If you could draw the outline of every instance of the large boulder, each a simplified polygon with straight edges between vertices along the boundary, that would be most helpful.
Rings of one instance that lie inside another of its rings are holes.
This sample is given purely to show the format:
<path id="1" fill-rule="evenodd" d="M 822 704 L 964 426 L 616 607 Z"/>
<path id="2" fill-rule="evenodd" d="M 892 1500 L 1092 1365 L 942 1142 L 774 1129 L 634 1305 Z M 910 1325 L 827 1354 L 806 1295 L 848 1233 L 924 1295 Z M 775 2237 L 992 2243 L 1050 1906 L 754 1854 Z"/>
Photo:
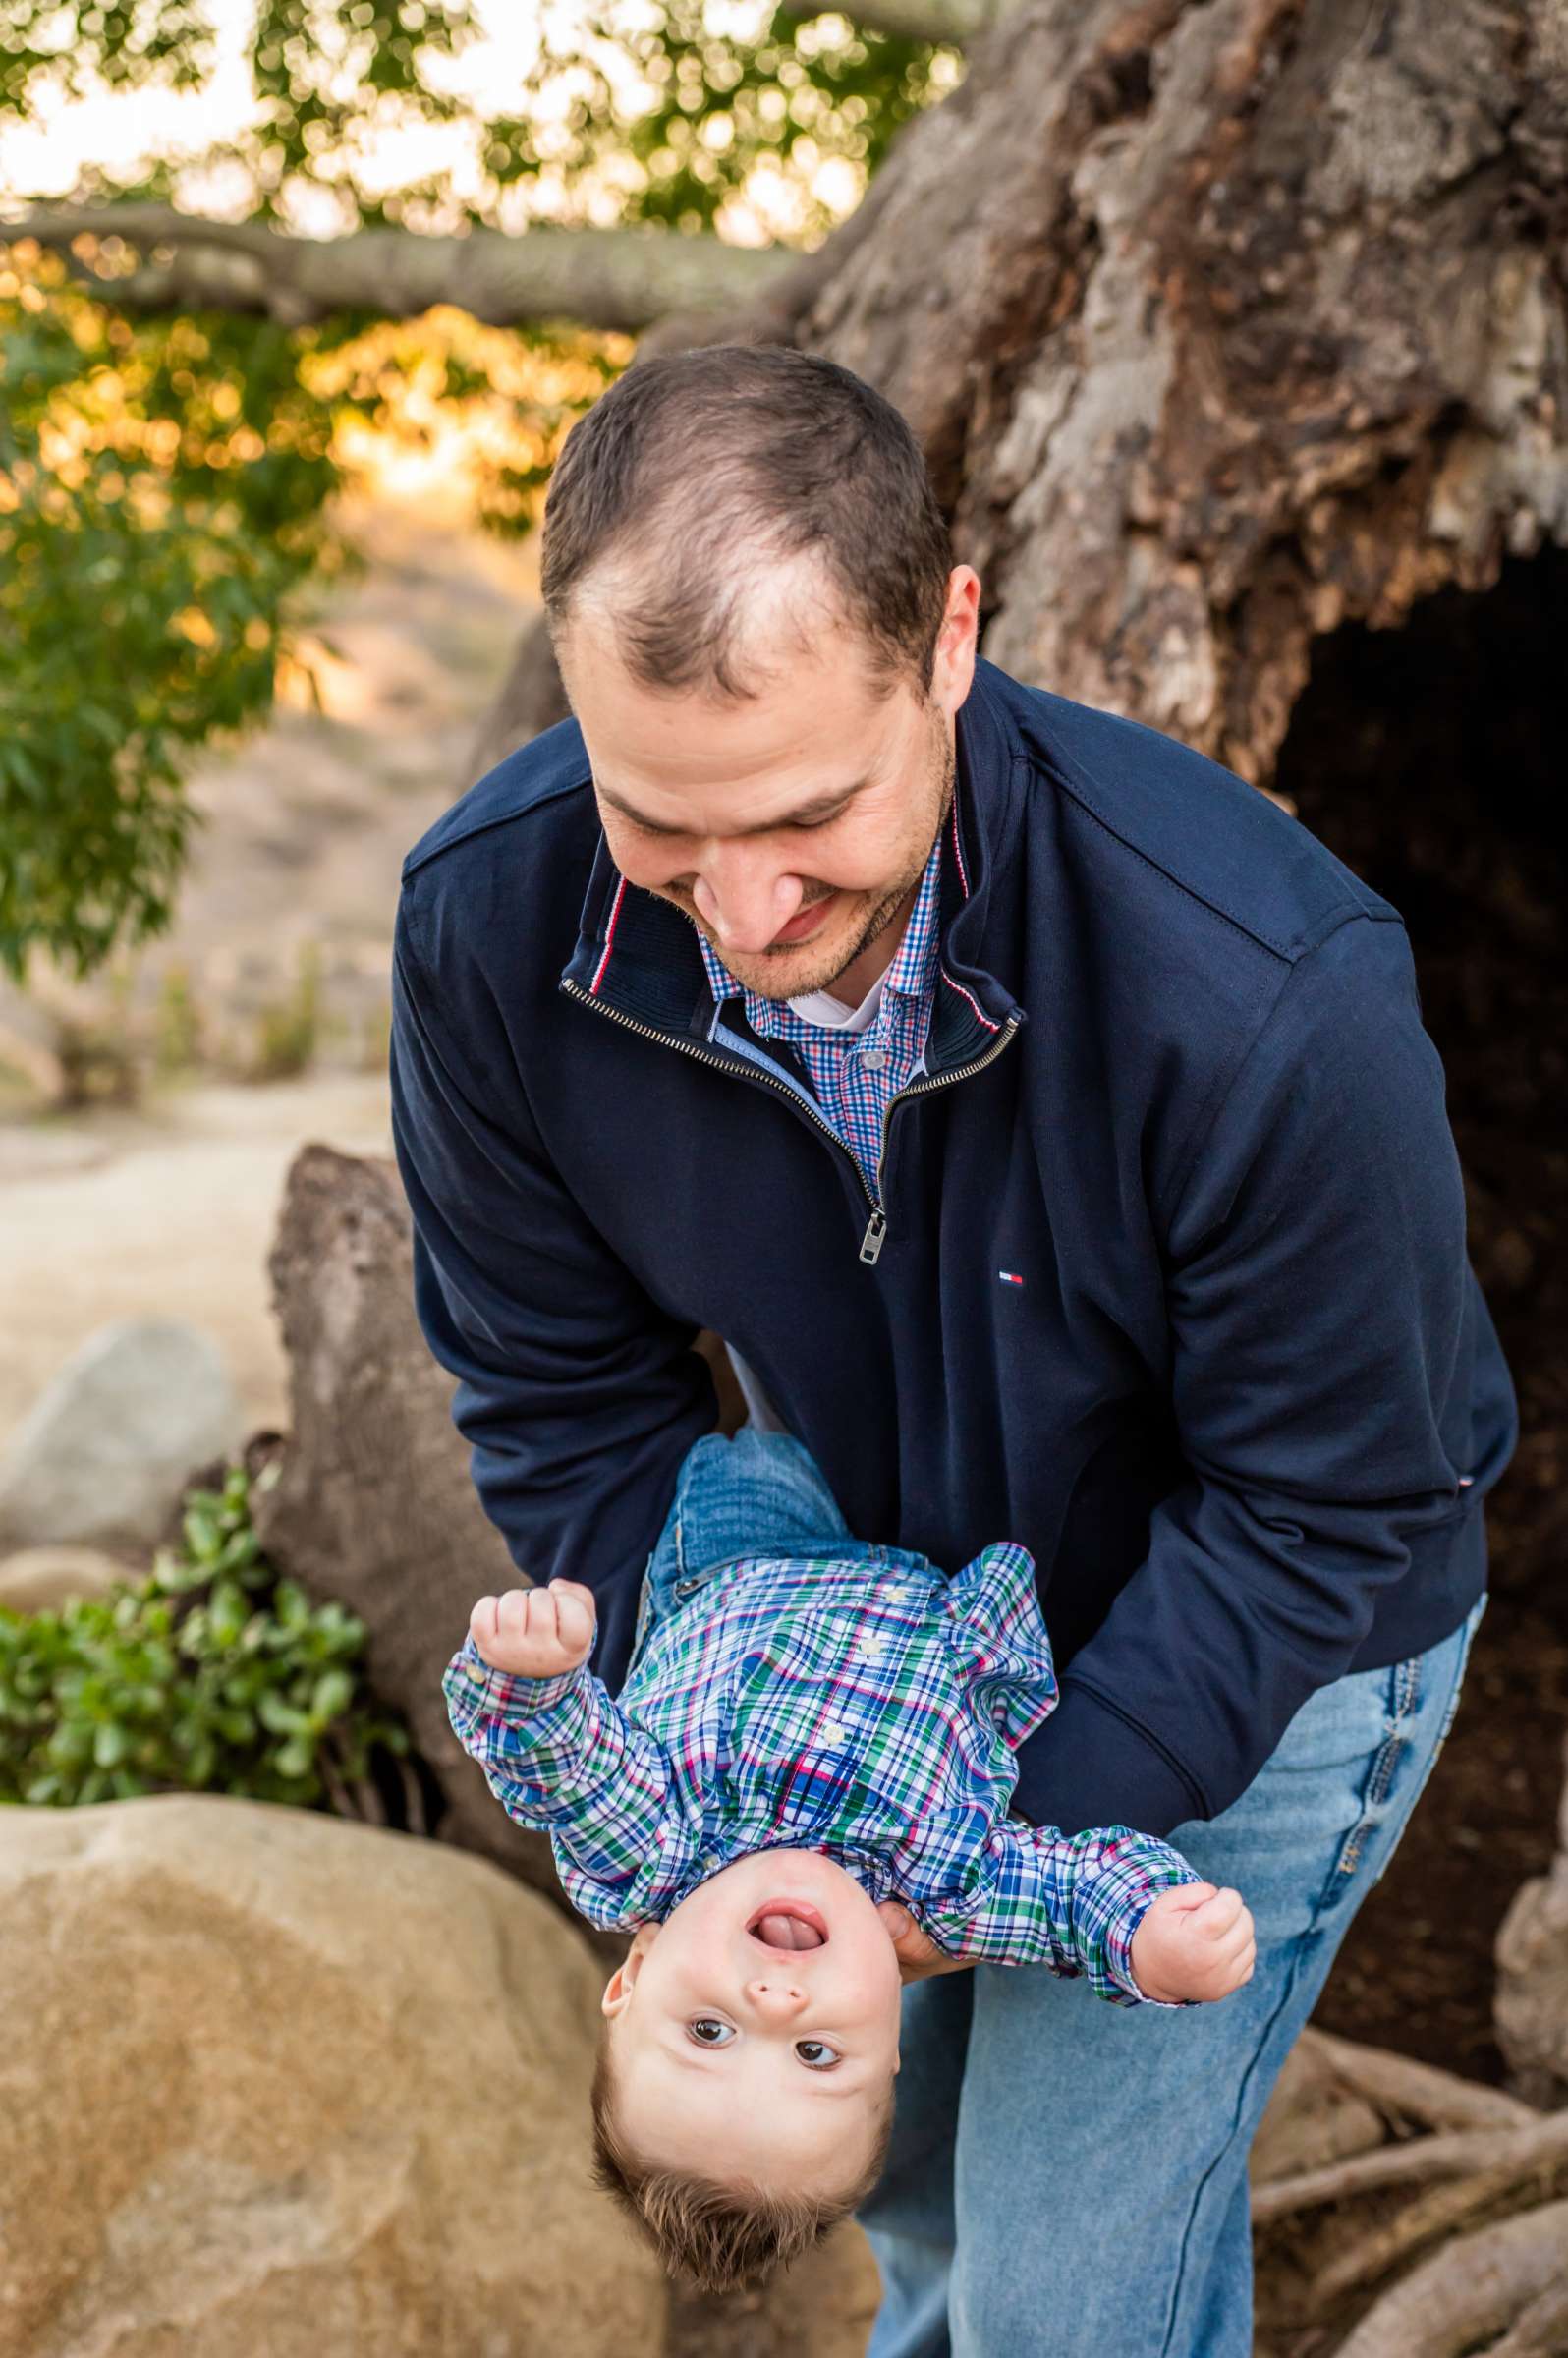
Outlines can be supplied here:
<path id="1" fill-rule="evenodd" d="M 155 1544 L 195 1467 L 239 1444 L 245 1432 L 244 1412 L 222 1355 L 208 1336 L 176 1319 L 126 1319 L 96 1329 L 67 1361 L 0 1450 L 0 1548 L 61 1544 L 134 1548 Z"/>
<path id="2" fill-rule="evenodd" d="M 548 1903 L 481 1860 L 427 1841 L 277 1805 L 193 1794 L 0 1813 L 0 1922 L 4 1927 L 7 2033 L 0 2064 L 6 2169 L 0 2175 L 0 2358 L 660 2358 L 668 2298 L 654 2259 L 589 2183 L 588 2095 L 600 1976 L 587 1946 Z"/>

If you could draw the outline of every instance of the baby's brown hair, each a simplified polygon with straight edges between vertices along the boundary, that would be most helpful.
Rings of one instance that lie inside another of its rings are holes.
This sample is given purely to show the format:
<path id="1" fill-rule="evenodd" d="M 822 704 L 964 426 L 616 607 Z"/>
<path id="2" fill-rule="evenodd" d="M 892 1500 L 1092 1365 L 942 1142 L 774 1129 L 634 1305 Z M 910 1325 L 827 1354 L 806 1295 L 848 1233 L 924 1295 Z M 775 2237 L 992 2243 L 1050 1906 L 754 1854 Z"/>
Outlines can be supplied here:
<path id="1" fill-rule="evenodd" d="M 853 2214 L 881 2178 L 893 2123 L 894 2102 L 891 2085 L 875 2126 L 869 2160 L 855 2180 L 832 2197 L 775 2195 L 751 2184 L 730 2184 L 647 2162 L 624 2141 L 615 2118 L 609 2024 L 600 2039 L 590 2097 L 593 2131 L 593 2183 L 614 2199 L 658 2252 L 667 2272 L 702 2291 L 727 2291 L 764 2281 L 820 2240 L 835 2223 Z"/>

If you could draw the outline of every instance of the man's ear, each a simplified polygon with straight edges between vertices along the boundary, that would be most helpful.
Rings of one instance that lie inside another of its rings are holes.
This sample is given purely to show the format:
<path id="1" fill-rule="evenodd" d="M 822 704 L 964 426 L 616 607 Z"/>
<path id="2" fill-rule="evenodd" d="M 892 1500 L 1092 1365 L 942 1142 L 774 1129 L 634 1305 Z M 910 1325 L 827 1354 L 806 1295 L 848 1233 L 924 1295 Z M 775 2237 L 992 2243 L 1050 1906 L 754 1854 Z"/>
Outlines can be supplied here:
<path id="1" fill-rule="evenodd" d="M 632 1991 L 644 1957 L 651 1945 L 659 1928 L 657 1924 L 649 1922 L 638 1927 L 627 1956 L 606 1983 L 601 1998 L 601 2012 L 609 2018 L 619 2014 L 630 2001 Z"/>

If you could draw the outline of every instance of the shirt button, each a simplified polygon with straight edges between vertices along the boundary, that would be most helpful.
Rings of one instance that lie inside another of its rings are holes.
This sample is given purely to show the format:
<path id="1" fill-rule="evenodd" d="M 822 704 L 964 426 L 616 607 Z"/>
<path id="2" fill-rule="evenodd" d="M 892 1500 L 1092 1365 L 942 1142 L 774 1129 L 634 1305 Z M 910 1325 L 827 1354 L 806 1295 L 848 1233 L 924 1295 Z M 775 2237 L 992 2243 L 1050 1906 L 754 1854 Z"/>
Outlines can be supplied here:
<path id="1" fill-rule="evenodd" d="M 876 1048 L 864 1051 L 861 1061 L 865 1069 L 874 1071 L 882 1069 L 886 1062 L 886 1051 Z"/>
<path id="2" fill-rule="evenodd" d="M 837 1743 L 847 1740 L 849 1733 L 847 1726 L 841 1721 L 834 1720 L 824 1725 L 822 1735 L 826 1741 Z"/>

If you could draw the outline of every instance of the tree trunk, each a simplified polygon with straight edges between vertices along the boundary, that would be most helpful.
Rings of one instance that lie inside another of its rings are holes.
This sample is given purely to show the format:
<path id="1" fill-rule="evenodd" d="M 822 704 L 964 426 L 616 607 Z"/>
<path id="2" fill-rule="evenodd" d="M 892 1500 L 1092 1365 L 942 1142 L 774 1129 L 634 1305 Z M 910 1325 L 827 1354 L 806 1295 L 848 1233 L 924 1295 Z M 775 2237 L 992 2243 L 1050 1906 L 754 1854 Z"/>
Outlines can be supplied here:
<path id="1" fill-rule="evenodd" d="M 290 1367 L 291 1417 L 279 1480 L 255 1500 L 254 1522 L 264 1553 L 317 1597 L 339 1599 L 367 1624 L 366 1673 L 378 1697 L 405 1716 L 416 1746 L 438 1781 L 444 1805 L 435 1833 L 493 1859 L 541 1888 L 557 1889 L 546 1838 L 513 1825 L 449 1728 L 440 1676 L 464 1637 L 475 1599 L 520 1582 L 502 1538 L 480 1505 L 469 1472 L 467 1447 L 450 1420 L 453 1381 L 430 1356 L 413 1310 L 411 1220 L 395 1165 L 312 1145 L 300 1150 L 289 1171 L 268 1273 Z"/>
<path id="2" fill-rule="evenodd" d="M 919 432 L 961 557 L 982 576 L 982 652 L 1015 675 L 1169 730 L 1260 784 L 1268 779 L 1316 637 L 1351 619 L 1388 628 L 1439 587 L 1489 588 L 1503 557 L 1568 538 L 1568 347 L 1561 246 L 1568 215 L 1568 22 L 1556 0 L 1040 0 L 996 24 L 970 51 L 968 78 L 951 98 L 908 126 L 859 213 L 821 247 L 799 305 L 769 304 L 760 331 L 846 364 L 895 401 Z M 565 711 L 546 651 L 520 661 L 475 751 L 480 768 Z M 639 350 L 757 335 L 755 313 L 657 325 Z"/>
<path id="3" fill-rule="evenodd" d="M 468 1446 L 451 1421 L 453 1381 L 431 1357 L 414 1315 L 411 1219 L 395 1163 L 312 1145 L 302 1149 L 290 1168 L 269 1271 L 290 1370 L 291 1423 L 275 1487 L 254 1493 L 254 1523 L 264 1553 L 317 1597 L 339 1599 L 367 1624 L 366 1676 L 379 1698 L 405 1716 L 420 1760 L 440 1792 L 434 1834 L 492 1860 L 565 1905 L 546 1836 L 518 1826 L 506 1815 L 450 1729 L 440 1675 L 463 1639 L 475 1599 L 524 1582 L 473 1487 Z M 745 1408 L 721 1341 L 704 1330 L 695 1341 L 713 1369 L 724 1432 L 734 1432 Z M 625 1942 L 594 1937 L 616 1960 Z"/>

